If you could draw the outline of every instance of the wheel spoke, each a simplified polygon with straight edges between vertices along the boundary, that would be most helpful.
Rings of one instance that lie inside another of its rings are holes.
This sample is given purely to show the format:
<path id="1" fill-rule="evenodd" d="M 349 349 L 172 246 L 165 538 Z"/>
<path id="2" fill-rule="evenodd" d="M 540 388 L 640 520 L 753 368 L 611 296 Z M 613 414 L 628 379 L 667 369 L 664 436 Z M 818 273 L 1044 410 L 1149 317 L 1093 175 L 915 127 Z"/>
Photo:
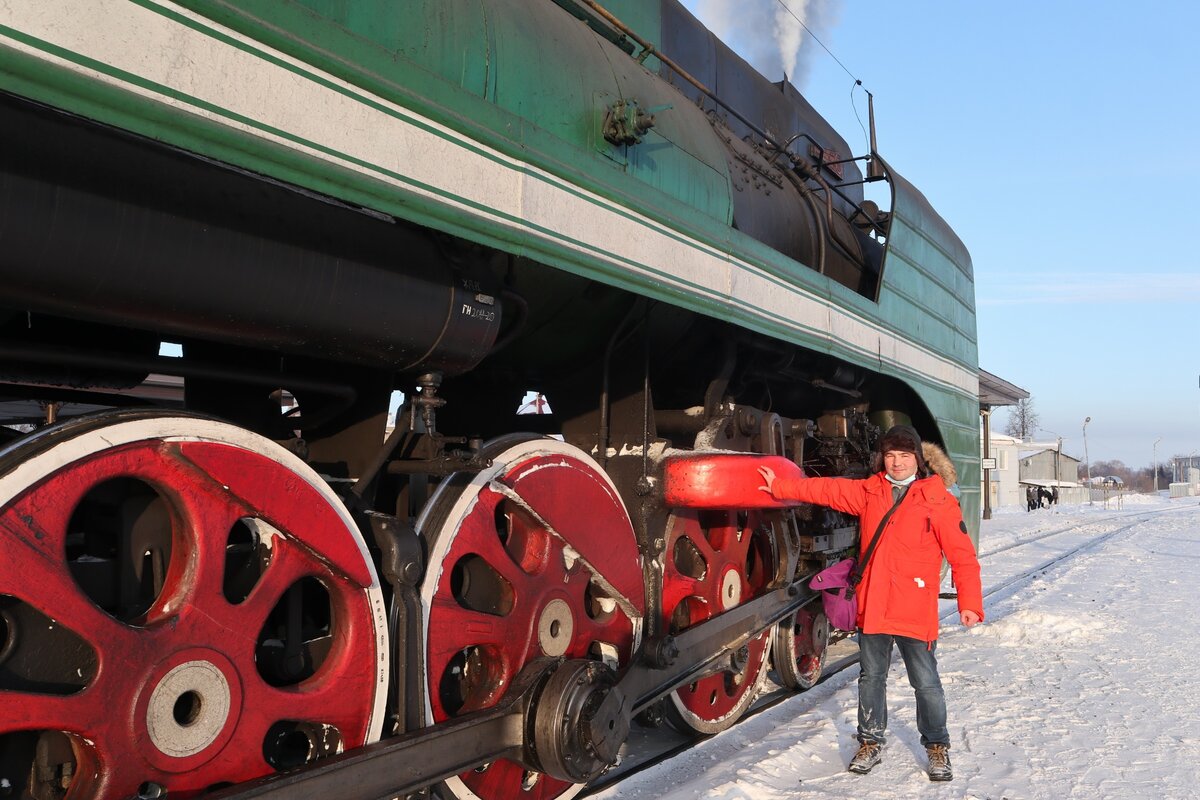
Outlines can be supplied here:
<path id="1" fill-rule="evenodd" d="M 729 562 L 725 554 L 714 548 L 706 536 L 698 534 L 684 536 L 696 549 L 706 564 L 706 575 L 718 572 Z"/>
<path id="2" fill-rule="evenodd" d="M 520 597 L 526 592 L 535 591 L 541 582 L 536 576 L 531 576 L 521 565 L 521 555 L 531 558 L 529 553 L 519 552 L 515 555 L 506 548 L 496 525 L 497 505 L 503 503 L 501 496 L 492 494 L 489 490 L 484 490 L 476 507 L 462 522 L 456 536 L 459 541 L 458 552 L 476 555 L 484 560 L 488 566 L 504 579 L 515 594 Z M 524 529 L 518 533 L 524 540 L 530 538 L 529 525 L 523 521 L 519 523 Z"/>
<path id="3" fill-rule="evenodd" d="M 586 563 L 601 572 L 608 583 L 624 594 L 640 613 L 644 612 L 644 591 L 640 561 L 635 551 L 623 546 L 614 551 L 612 545 L 616 537 L 633 537 L 626 513 L 615 490 L 594 464 L 568 458 L 532 458 L 510 469 L 503 482 L 518 497 L 545 523 L 561 545 L 567 545 Z"/>
<path id="4" fill-rule="evenodd" d="M 70 695 L 62 696 L 37 693 L 0 690 L 0 707 L 5 708 L 5 716 L 10 718 L 19 725 L 11 730 L 59 730 L 73 733 L 88 734 L 108 726 L 112 717 L 110 704 L 111 699 L 93 688 Z"/>
<path id="5" fill-rule="evenodd" d="M 104 612 L 80 591 L 63 565 L 61 556 L 53 557 L 39 547 L 31 546 L 29 542 L 30 534 L 37 529 L 25 521 L 30 519 L 22 504 L 5 513 L 0 521 L 0 542 L 7 562 L 0 574 L 0 594 L 14 596 L 29 604 L 50 619 L 63 625 L 93 645 L 110 644 L 119 648 L 130 648 L 135 640 L 133 631 Z"/>
<path id="6" fill-rule="evenodd" d="M 306 557 L 305 553 L 277 538 L 272 545 L 270 562 L 252 591 L 243 602 L 231 609 L 224 597 L 206 595 L 194 610 L 194 617 L 198 632 L 205 640 L 217 642 L 228 637 L 231 658 L 241 665 L 252 665 L 255 655 L 255 644 L 270 612 L 280 603 L 284 593 L 305 575 L 318 574 L 318 570 Z"/>
<path id="7" fill-rule="evenodd" d="M 737 558 L 740 544 L 735 531 L 723 520 L 718 524 L 703 528 L 695 538 L 702 551 L 714 559 L 726 562 Z"/>
<path id="8" fill-rule="evenodd" d="M 319 566 L 310 558 L 305 550 L 295 546 L 284 538 L 276 538 L 272 543 L 270 549 L 270 559 L 253 589 L 243 602 L 238 605 L 242 618 L 254 621 L 265 619 L 266 613 L 278 602 L 284 591 L 306 574 L 313 574 L 319 572 Z"/>
<path id="9" fill-rule="evenodd" d="M 436 614 L 430 625 L 426 658 L 426 669 L 431 676 L 437 676 L 438 688 L 434 703 L 445 711 L 455 715 L 489 706 L 498 701 L 536 646 L 536 635 L 528 616 L 510 613 L 503 617 L 457 608 L 448 615 Z"/>
<path id="10" fill-rule="evenodd" d="M 528 619 L 523 619 L 513 614 L 499 616 L 463 609 L 455 603 L 453 608 L 439 613 L 436 627 L 431 626 L 431 643 L 429 649 L 430 656 L 447 658 L 466 647 L 480 645 L 505 645 L 508 649 L 521 650 L 522 644 L 530 639 L 530 624 Z M 443 605 L 439 603 L 439 611 Z"/>
<path id="11" fill-rule="evenodd" d="M 547 568 L 554 569 L 554 561 L 551 557 L 552 552 L 561 552 L 561 543 L 550 533 L 546 524 L 514 499 L 515 492 L 510 495 L 501 495 L 494 514 L 497 539 L 501 542 L 502 548 L 526 576 L 540 576 Z M 509 493 L 511 489 L 496 486 Z"/>
<path id="12" fill-rule="evenodd" d="M 576 615 L 575 620 L 576 629 L 575 638 L 586 643 L 599 642 L 610 643 L 619 642 L 627 636 L 628 622 L 619 616 L 614 616 L 606 621 L 599 621 L 588 618 L 587 615 Z M 586 655 L 586 651 L 580 653 L 581 657 Z"/>
<path id="13" fill-rule="evenodd" d="M 681 575 L 676 572 L 669 575 L 670 579 L 664 587 L 663 592 L 663 609 L 672 609 L 686 597 L 699 596 L 705 596 L 709 589 L 707 582 Z"/>
<path id="14" fill-rule="evenodd" d="M 183 456 L 179 444 L 173 442 L 170 446 L 171 486 L 178 492 L 177 503 L 182 519 L 183 535 L 192 556 L 191 569 L 171 584 L 165 596 L 173 595 L 169 608 L 155 609 L 160 613 L 170 614 L 171 610 L 185 607 L 208 608 L 220 597 L 225 566 L 225 550 L 230 530 L 237 521 L 248 514 L 248 505 L 230 493 L 228 487 Z"/>
<path id="15" fill-rule="evenodd" d="M 281 721 L 308 722 L 335 726 L 344 738 L 351 740 L 363 737 L 365 721 L 359 710 L 345 702 L 344 687 L 336 680 L 310 682 L 298 687 L 282 689 L 261 685 L 252 693 L 254 698 L 252 712 L 254 723 L 247 725 L 248 744 L 252 744 L 254 739 L 258 738 L 261 746 L 261 735 L 274 724 Z"/>

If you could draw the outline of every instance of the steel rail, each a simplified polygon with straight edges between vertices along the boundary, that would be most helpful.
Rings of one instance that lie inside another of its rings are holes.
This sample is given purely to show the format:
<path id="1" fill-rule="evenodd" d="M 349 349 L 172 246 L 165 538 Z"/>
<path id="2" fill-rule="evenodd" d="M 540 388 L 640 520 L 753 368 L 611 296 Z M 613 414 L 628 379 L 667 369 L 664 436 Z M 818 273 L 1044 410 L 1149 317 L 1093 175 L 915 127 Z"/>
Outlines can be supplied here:
<path id="1" fill-rule="evenodd" d="M 1078 530 L 1080 525 L 1069 525 L 1064 527 L 1040 533 L 1034 536 L 1014 541 L 986 552 L 980 552 L 977 557 L 981 560 L 1023 545 L 1039 541 L 1068 532 Z M 1126 512 L 1107 517 L 1103 521 L 1140 516 L 1150 517 L 1164 513 L 1182 510 L 1182 507 L 1151 510 Z"/>

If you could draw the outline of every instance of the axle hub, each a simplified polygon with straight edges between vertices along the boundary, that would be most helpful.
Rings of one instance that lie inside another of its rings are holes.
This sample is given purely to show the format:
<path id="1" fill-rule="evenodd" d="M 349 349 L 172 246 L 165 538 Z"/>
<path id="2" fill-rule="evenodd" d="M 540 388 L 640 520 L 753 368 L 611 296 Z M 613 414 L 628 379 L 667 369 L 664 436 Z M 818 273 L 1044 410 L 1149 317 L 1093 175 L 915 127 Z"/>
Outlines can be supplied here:
<path id="1" fill-rule="evenodd" d="M 601 662 L 582 660 L 570 660 L 558 667 L 543 688 L 536 705 L 534 723 L 534 760 L 544 772 L 558 779 L 575 783 L 587 783 L 616 763 L 619 744 L 625 740 L 629 731 L 629 721 L 618 713 L 605 721 L 595 718 L 606 695 L 615 688 L 616 674 Z M 591 730 L 604 731 L 603 741 L 593 740 Z M 612 704 L 612 708 L 619 711 L 620 704 Z"/>

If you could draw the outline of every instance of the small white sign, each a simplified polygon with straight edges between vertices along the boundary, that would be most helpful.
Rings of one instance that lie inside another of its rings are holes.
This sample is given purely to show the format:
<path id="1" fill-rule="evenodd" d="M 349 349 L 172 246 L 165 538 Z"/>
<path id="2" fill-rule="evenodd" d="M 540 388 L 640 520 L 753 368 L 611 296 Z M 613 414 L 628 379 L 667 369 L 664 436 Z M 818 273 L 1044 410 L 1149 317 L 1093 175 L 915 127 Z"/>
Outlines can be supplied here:
<path id="1" fill-rule="evenodd" d="M 997 468 L 997 458 L 982 458 L 981 461 L 981 468 L 985 470 L 991 470 Z"/>

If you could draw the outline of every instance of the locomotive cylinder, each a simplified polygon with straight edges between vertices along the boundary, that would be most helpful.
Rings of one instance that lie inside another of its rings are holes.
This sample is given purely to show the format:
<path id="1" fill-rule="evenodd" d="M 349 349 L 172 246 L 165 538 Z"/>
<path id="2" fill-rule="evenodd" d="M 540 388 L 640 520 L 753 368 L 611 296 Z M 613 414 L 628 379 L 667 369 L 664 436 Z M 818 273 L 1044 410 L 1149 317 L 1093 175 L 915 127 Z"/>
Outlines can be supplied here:
<path id="1" fill-rule="evenodd" d="M 5 130 L 0 156 L 0 273 L 7 308 L 154 331 L 164 336 L 207 340 L 392 370 L 435 369 L 451 374 L 472 368 L 494 345 L 501 322 L 499 290 L 485 265 L 487 250 L 459 254 L 430 235 L 387 219 L 112 133 L 87 136 L 73 119 L 0 99 L 0 130 Z"/>

